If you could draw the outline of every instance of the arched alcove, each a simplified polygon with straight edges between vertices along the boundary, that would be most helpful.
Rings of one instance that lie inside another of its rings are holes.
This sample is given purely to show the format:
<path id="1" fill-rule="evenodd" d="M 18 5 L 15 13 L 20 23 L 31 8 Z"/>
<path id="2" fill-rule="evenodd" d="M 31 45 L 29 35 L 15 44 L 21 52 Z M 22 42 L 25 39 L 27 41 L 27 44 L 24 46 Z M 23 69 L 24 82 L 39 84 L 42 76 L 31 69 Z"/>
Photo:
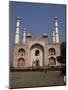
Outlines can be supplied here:
<path id="1" fill-rule="evenodd" d="M 20 67 L 26 66 L 25 65 L 25 59 L 23 58 L 19 58 L 17 62 L 17 66 Z"/>
<path id="2" fill-rule="evenodd" d="M 56 65 L 56 59 L 54 57 L 50 57 L 49 59 L 49 63 L 47 64 L 52 65 Z"/>
<path id="3" fill-rule="evenodd" d="M 49 51 L 49 55 L 55 55 L 56 53 L 54 48 L 50 48 Z"/>
<path id="4" fill-rule="evenodd" d="M 37 44 L 33 44 L 30 48 L 30 65 L 33 66 L 43 66 L 44 64 L 44 48 L 41 44 L 35 43 Z"/>
<path id="5" fill-rule="evenodd" d="M 25 55 L 25 50 L 22 48 L 21 47 L 18 51 L 18 55 L 23 56 Z"/>

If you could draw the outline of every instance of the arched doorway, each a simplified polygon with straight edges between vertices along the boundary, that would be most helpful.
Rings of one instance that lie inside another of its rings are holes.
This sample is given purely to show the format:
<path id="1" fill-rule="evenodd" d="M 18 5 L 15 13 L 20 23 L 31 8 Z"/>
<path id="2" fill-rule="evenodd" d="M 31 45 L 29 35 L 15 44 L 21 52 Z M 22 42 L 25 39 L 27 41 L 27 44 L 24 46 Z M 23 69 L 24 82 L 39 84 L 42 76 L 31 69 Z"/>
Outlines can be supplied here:
<path id="1" fill-rule="evenodd" d="M 40 63 L 38 62 L 40 62 L 38 58 L 37 58 L 35 62 L 35 66 L 38 67 L 40 66 Z"/>
<path id="2" fill-rule="evenodd" d="M 30 49 L 30 66 L 32 66 L 37 67 L 45 65 L 44 64 L 44 49 L 42 45 L 38 44 L 33 44 Z"/>
<path id="3" fill-rule="evenodd" d="M 24 58 L 19 58 L 17 62 L 17 66 L 20 67 L 21 67 L 25 66 L 25 62 Z"/>

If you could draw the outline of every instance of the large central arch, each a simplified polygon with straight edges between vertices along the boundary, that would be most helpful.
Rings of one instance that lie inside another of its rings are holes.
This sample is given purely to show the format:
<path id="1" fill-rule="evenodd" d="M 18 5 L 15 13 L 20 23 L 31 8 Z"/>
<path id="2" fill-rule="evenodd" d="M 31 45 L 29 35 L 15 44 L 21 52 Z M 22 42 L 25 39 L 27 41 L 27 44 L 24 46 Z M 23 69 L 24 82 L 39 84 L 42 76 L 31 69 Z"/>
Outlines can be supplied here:
<path id="1" fill-rule="evenodd" d="M 44 48 L 41 44 L 35 43 L 37 44 L 33 44 L 30 48 L 30 66 L 38 67 L 39 66 L 43 66 L 44 64 Z"/>

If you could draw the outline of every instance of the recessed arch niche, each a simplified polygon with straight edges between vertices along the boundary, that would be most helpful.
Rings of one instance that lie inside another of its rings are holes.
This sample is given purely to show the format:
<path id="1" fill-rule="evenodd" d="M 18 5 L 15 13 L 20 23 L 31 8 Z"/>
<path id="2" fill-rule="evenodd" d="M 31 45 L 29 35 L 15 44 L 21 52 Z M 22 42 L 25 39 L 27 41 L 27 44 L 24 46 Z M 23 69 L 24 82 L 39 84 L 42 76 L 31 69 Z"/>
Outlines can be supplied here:
<path id="1" fill-rule="evenodd" d="M 18 50 L 18 55 L 20 56 L 24 56 L 25 54 L 25 49 L 21 48 Z"/>
<path id="2" fill-rule="evenodd" d="M 53 48 L 49 48 L 49 55 L 55 55 L 56 53 L 55 49 Z"/>
<path id="3" fill-rule="evenodd" d="M 49 63 L 47 64 L 52 65 L 56 65 L 56 61 L 55 57 L 50 57 L 49 59 Z"/>
<path id="4" fill-rule="evenodd" d="M 22 67 L 25 66 L 25 59 L 21 57 L 21 59 L 20 57 L 17 61 L 17 65 L 18 67 Z"/>
<path id="5" fill-rule="evenodd" d="M 37 43 L 35 44 L 33 44 L 30 49 L 30 66 L 35 66 L 33 67 L 42 66 L 44 65 L 44 49 L 42 45 Z"/>

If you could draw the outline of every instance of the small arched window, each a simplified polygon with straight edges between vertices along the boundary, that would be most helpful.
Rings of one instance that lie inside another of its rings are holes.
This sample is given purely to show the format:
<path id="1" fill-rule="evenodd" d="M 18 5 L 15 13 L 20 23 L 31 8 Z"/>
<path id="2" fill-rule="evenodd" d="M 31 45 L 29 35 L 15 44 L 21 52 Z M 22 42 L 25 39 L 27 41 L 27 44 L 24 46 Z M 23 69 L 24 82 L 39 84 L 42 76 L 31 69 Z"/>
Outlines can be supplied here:
<path id="1" fill-rule="evenodd" d="M 25 50 L 22 48 L 21 47 L 18 51 L 18 55 L 22 56 L 25 55 Z"/>
<path id="2" fill-rule="evenodd" d="M 35 56 L 39 56 L 40 52 L 41 51 L 37 50 L 35 52 Z"/>
<path id="3" fill-rule="evenodd" d="M 49 55 L 55 55 L 55 49 L 54 48 L 50 48 L 49 51 Z"/>

